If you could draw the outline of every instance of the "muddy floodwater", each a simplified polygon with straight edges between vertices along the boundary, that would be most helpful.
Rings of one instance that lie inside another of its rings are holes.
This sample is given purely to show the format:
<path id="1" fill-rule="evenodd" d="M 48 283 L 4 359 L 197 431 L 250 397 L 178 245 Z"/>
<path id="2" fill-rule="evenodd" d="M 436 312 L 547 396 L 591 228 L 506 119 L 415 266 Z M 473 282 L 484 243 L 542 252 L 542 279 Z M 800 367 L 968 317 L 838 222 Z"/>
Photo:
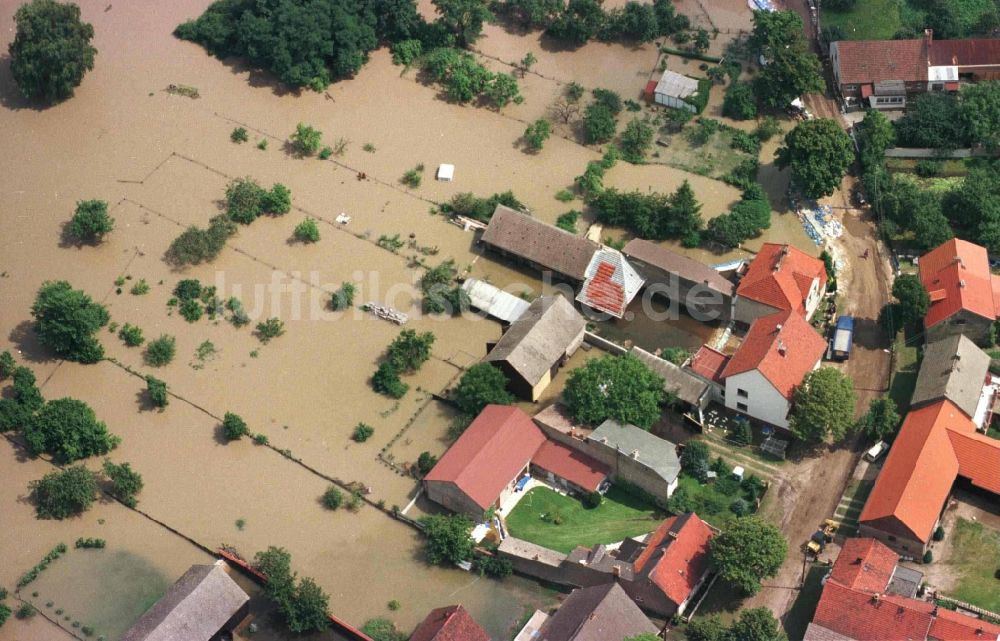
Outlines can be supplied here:
<path id="1" fill-rule="evenodd" d="M 122 442 L 110 458 L 131 463 L 145 478 L 137 512 L 104 500 L 82 516 L 64 521 L 36 520 L 27 485 L 54 468 L 44 460 L 27 458 L 14 436 L 0 440 L 0 584 L 12 591 L 19 577 L 61 541 L 71 549 L 17 595 L 44 613 L 29 622 L 8 622 L 1 638 L 58 639 L 77 622 L 115 639 L 192 564 L 212 562 L 216 548 L 228 543 L 248 556 L 273 544 L 289 549 L 297 573 L 313 577 L 330 595 L 330 610 L 352 623 L 386 615 L 407 631 L 435 607 L 461 602 L 496 639 L 506 638 L 526 610 L 553 605 L 554 593 L 520 577 L 501 582 L 424 563 L 419 532 L 386 513 L 414 502 L 419 485 L 409 471 L 421 452 L 444 453 L 453 411 L 431 397 L 450 388 L 502 333 L 498 323 L 485 319 L 422 316 L 417 282 L 426 267 L 451 258 L 463 275 L 482 278 L 529 297 L 555 291 L 537 275 L 482 251 L 475 238 L 434 211 L 460 191 L 484 195 L 512 189 L 536 217 L 551 222 L 568 209 L 582 209 L 581 234 L 593 216 L 579 199 L 565 204 L 555 199 L 602 151 L 579 143 L 572 128 L 559 128 L 540 154 L 525 154 L 519 141 L 527 122 L 544 115 L 569 82 L 609 88 L 635 100 L 660 60 L 657 47 L 591 43 L 575 50 L 557 49 L 541 35 L 489 24 L 476 47 L 486 65 L 501 71 L 530 50 L 539 58 L 533 73 L 520 81 L 525 102 L 500 111 L 445 103 L 437 90 L 392 64 L 387 50 L 376 51 L 357 77 L 334 84 L 325 93 L 292 92 L 238 60 L 219 60 L 171 35 L 176 25 L 203 12 L 209 0 L 114 2 L 83 0 L 82 15 L 95 28 L 96 64 L 71 100 L 43 109 L 18 97 L 6 58 L 0 58 L 0 196 L 0 346 L 34 371 L 46 399 L 68 396 L 86 401 Z M 177 356 L 167 367 L 147 368 L 140 349 L 126 347 L 108 327 L 99 334 L 109 359 L 93 366 L 61 362 L 39 346 L 32 332 L 30 308 L 42 282 L 65 279 L 108 307 L 114 323 L 138 325 L 149 338 L 176 336 Z M 242 175 L 291 188 L 293 211 L 242 226 L 214 262 L 177 270 L 163 260 L 171 240 L 190 225 L 203 225 L 219 211 L 227 182 Z M 412 316 L 406 327 L 436 335 L 431 358 L 418 373 L 402 377 L 411 389 L 399 402 L 374 393 L 368 381 L 398 327 L 357 310 L 330 313 L 329 296 L 346 281 L 357 285 L 355 303 L 380 302 Z M 285 334 L 267 343 L 219 318 L 186 322 L 170 304 L 175 284 L 185 277 L 216 287 L 220 299 L 238 298 L 255 322 L 273 316 L 285 321 Z M 740 193 L 717 180 L 658 164 L 636 166 L 620 163 L 605 177 L 608 187 L 667 192 L 689 179 L 707 218 L 722 214 Z M 698 347 L 714 330 L 685 316 L 661 323 L 643 317 L 601 325 L 601 334 L 652 349 L 668 346 Z M 100 246 L 68 244 L 62 229 L 78 200 L 107 200 L 116 228 Z M 300 121 L 322 130 L 325 144 L 345 141 L 343 154 L 326 161 L 289 154 L 286 139 Z M 370 501 L 357 512 L 324 510 L 319 499 L 331 480 L 362 485 Z M 238 413 L 269 445 L 221 439 L 219 423 L 226 411 Z M 725 37 L 749 23 L 749 10 L 726 0 L 717 19 L 723 34 L 710 51 L 721 51 Z M 793 215 L 778 214 L 760 241 L 782 238 L 801 246 L 809 243 Z M 777 204 L 788 182 L 772 165 L 774 142 L 762 152 L 761 179 Z M 173 396 L 164 412 L 150 409 L 144 390 L 146 373 L 166 381 Z M 293 227 L 308 217 L 318 220 L 322 240 L 308 247 L 291 241 Z M 556 399 L 570 369 L 601 353 L 580 350 L 545 393 L 542 404 Z M 0 51 L 12 40 L 15 0 L 0 0 Z M 414 190 L 400 184 L 403 172 L 424 164 L 424 185 Z M 748 253 L 683 250 L 710 264 Z M 79 537 L 106 538 L 105 550 L 73 550 Z M 350 433 L 362 421 L 376 430 L 366 443 L 354 443 Z M 440 162 L 456 165 L 454 183 L 432 179 Z M 249 130 L 249 144 L 230 143 L 230 132 L 239 125 Z M 196 99 L 165 91 L 170 84 L 196 87 Z M 710 24 L 700 2 L 691 4 L 696 24 Z M 144 296 L 129 293 L 141 278 L 151 287 Z M 383 237 L 400 239 L 395 251 L 378 242 Z M 434 510 L 418 500 L 411 515 Z M 260 638 L 282 638 L 272 629 Z"/>

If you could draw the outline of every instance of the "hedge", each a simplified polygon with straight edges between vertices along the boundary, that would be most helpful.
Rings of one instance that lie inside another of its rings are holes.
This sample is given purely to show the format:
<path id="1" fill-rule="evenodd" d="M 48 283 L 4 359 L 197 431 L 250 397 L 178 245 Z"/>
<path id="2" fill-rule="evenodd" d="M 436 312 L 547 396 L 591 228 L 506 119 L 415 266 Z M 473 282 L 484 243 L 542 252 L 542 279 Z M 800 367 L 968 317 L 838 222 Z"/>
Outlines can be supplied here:
<path id="1" fill-rule="evenodd" d="M 696 93 L 683 101 L 696 108 L 696 113 L 701 114 L 705 108 L 709 99 L 712 86 L 712 81 L 706 78 L 698 79 L 698 87 Z"/>
<path id="2" fill-rule="evenodd" d="M 659 49 L 662 53 L 675 55 L 687 58 L 699 60 L 714 63 L 720 63 L 723 58 L 704 54 L 699 54 L 695 52 L 663 46 Z"/>

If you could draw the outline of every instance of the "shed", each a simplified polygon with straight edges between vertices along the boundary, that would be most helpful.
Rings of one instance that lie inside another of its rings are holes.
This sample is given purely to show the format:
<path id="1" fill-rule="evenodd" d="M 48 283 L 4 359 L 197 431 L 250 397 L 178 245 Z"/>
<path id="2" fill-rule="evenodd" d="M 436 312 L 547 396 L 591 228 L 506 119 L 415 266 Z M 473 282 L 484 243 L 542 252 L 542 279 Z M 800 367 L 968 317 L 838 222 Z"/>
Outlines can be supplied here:
<path id="1" fill-rule="evenodd" d="M 676 395 L 678 399 L 696 410 L 704 409 L 710 400 L 709 389 L 709 384 L 689 371 L 654 355 L 638 347 L 633 347 L 630 353 L 663 378 L 665 391 Z"/>
<path id="2" fill-rule="evenodd" d="M 618 318 L 622 318 L 628 305 L 641 289 L 644 280 L 629 263 L 621 252 L 603 247 L 593 254 L 585 273 L 586 278 L 576 300 L 597 311 L 606 313 Z"/>
<path id="3" fill-rule="evenodd" d="M 469 297 L 471 306 L 502 322 L 511 323 L 520 318 L 529 307 L 529 302 L 519 297 L 504 291 L 485 281 L 471 278 L 462 283 L 462 288 Z"/>
<path id="4" fill-rule="evenodd" d="M 437 180 L 449 182 L 453 180 L 455 168 L 454 164 L 440 164 L 436 176 Z"/>
<path id="5" fill-rule="evenodd" d="M 599 244 L 556 227 L 505 206 L 498 204 L 480 240 L 497 252 L 514 258 L 542 272 L 549 271 L 576 281 L 583 281 L 592 256 L 600 248 Z"/>
<path id="6" fill-rule="evenodd" d="M 685 100 L 698 92 L 698 81 L 694 79 L 666 69 L 654 88 L 654 101 L 658 104 L 677 109 L 683 109 L 693 112 L 697 111 L 696 107 Z"/>
<path id="7" fill-rule="evenodd" d="M 655 497 L 663 505 L 676 489 L 681 468 L 675 444 L 630 424 L 624 424 L 608 419 L 589 435 L 587 441 L 591 454 L 609 467 L 614 478 L 638 487 Z"/>
<path id="8" fill-rule="evenodd" d="M 194 565 L 169 588 L 166 594 L 141 616 L 137 622 L 123 635 L 122 641 L 208 641 L 223 631 L 231 632 L 246 615 L 249 597 L 229 575 L 226 563 L 220 560 L 213 565 Z"/>

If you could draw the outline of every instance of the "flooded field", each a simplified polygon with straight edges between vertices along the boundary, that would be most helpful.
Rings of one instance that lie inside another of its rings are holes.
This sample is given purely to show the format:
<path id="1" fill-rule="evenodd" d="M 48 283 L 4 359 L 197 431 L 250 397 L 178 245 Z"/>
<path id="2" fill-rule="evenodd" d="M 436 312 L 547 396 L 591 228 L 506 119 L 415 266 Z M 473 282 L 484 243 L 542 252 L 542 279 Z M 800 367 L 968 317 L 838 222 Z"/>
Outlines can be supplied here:
<path id="1" fill-rule="evenodd" d="M 210 562 L 210 555 L 150 519 L 163 522 L 210 549 L 230 543 L 248 555 L 271 544 L 287 547 L 300 574 L 314 577 L 331 596 L 331 610 L 354 624 L 385 614 L 392 598 L 404 605 L 390 617 L 409 630 L 432 608 L 461 601 L 496 638 L 505 638 L 526 607 L 546 607 L 555 597 L 534 583 L 512 577 L 501 583 L 459 571 L 426 566 L 417 532 L 370 505 L 355 513 L 325 511 L 318 501 L 330 477 L 371 487 L 370 500 L 405 507 L 419 486 L 405 471 L 421 452 L 443 453 L 452 411 L 429 396 L 450 387 L 501 333 L 495 321 L 420 317 L 416 283 L 426 265 L 452 258 L 465 273 L 532 296 L 553 291 L 536 275 L 482 253 L 473 236 L 430 212 L 436 205 L 465 190 L 481 195 L 512 189 L 537 217 L 550 222 L 581 203 L 554 200 L 600 151 L 554 135 L 541 154 L 525 155 L 518 141 L 527 122 L 543 115 L 570 80 L 637 98 L 659 57 L 656 47 L 592 43 L 576 50 L 557 50 L 538 33 L 520 34 L 489 24 L 477 47 L 496 70 L 532 50 L 540 62 L 521 84 L 525 102 L 502 112 L 444 103 L 434 89 L 392 65 L 387 50 L 377 51 L 356 78 L 332 85 L 326 93 L 288 92 L 264 74 L 233 60 L 220 61 L 170 35 L 176 24 L 202 13 L 209 0 L 109 4 L 81 1 L 83 18 L 95 26 L 96 65 L 70 101 L 41 110 L 18 97 L 6 60 L 0 62 L 0 126 L 8 152 L 0 158 L 0 345 L 34 370 L 46 398 L 69 396 L 86 401 L 123 441 L 110 458 L 131 463 L 146 480 L 137 513 L 110 501 L 68 521 L 37 521 L 26 497 L 28 483 L 52 469 L 45 461 L 24 459 L 8 441 L 0 439 L 0 585 L 9 588 L 56 544 L 96 535 L 108 540 L 107 550 L 71 550 L 20 595 L 66 627 L 77 620 L 114 639 L 191 564 Z M 59 362 L 39 346 L 31 330 L 30 304 L 43 281 L 65 279 L 107 305 L 114 322 L 139 325 L 147 337 L 177 336 L 177 358 L 167 367 L 151 369 L 110 331 L 100 334 L 110 361 L 88 366 Z M 177 271 L 162 259 L 170 241 L 189 225 L 203 225 L 218 212 L 227 182 L 242 175 L 290 187 L 294 209 L 284 217 L 265 217 L 241 229 L 214 262 Z M 326 302 L 343 281 L 357 284 L 356 303 L 377 301 L 414 315 L 406 327 L 435 333 L 433 356 L 416 375 L 403 377 L 411 391 L 399 402 L 372 393 L 368 379 L 399 328 L 358 311 L 331 314 Z M 167 305 L 182 277 L 216 286 L 219 298 L 238 297 L 254 319 L 281 317 L 287 332 L 267 344 L 223 320 L 187 322 Z M 624 189 L 671 191 L 688 178 L 708 218 L 724 212 L 740 192 L 717 181 L 660 165 L 618 164 L 605 183 Z M 683 320 L 653 326 L 641 320 L 602 327 L 604 335 L 631 338 L 644 347 L 697 346 L 711 329 Z M 64 244 L 63 227 L 78 200 L 108 200 L 117 228 L 100 247 Z M 299 121 L 322 129 L 326 143 L 347 139 L 344 154 L 327 161 L 295 158 L 283 145 Z M 227 410 L 239 414 L 274 447 L 220 440 L 218 422 Z M 164 412 L 149 411 L 141 378 L 128 370 L 163 378 L 175 395 Z M 10 622 L 4 632 L 26 641 L 60 638 L 52 624 L 40 616 L 28 623 Z M 792 215 L 781 215 L 763 237 L 809 243 Z M 289 242 L 292 229 L 308 215 L 319 221 L 322 239 L 311 247 Z M 602 352 L 580 350 L 546 392 L 543 403 L 558 397 L 569 370 Z M 19 2 L 0 0 L 0 48 L 13 38 L 11 17 Z M 784 192 L 783 177 L 763 160 L 761 177 L 773 197 Z M 404 171 L 423 163 L 424 185 L 413 191 L 398 182 Z M 724 0 L 725 30 L 750 17 L 730 0 Z M 359 445 L 348 438 L 359 421 L 376 428 L 371 440 Z M 441 162 L 456 164 L 455 182 L 435 182 L 432 173 Z M 405 245 L 394 253 L 376 245 L 379 236 L 398 234 Z M 169 94 L 170 83 L 198 87 L 198 100 Z M 251 144 L 233 145 L 228 136 L 236 125 L 248 128 Z M 148 295 L 132 296 L 128 288 L 140 278 L 152 286 Z M 683 250 L 710 263 L 726 260 L 699 250 Z M 340 212 L 352 217 L 347 226 L 334 222 Z"/>

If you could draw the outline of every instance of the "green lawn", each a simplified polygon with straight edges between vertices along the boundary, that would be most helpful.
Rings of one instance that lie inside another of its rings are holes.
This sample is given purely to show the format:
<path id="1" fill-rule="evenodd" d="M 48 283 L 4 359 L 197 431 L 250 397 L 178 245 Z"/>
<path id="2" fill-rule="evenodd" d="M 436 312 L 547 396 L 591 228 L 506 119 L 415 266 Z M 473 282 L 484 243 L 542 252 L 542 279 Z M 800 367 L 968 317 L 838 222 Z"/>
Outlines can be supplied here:
<path id="1" fill-rule="evenodd" d="M 839 12 L 827 10 L 821 10 L 821 27 L 840 27 L 844 34 L 845 38 L 853 40 L 874 40 L 891 39 L 901 26 L 900 0 L 859 0 L 855 5 L 854 9 L 848 12 Z"/>
<path id="2" fill-rule="evenodd" d="M 896 356 L 895 367 L 890 384 L 889 395 L 895 402 L 901 414 L 908 410 L 910 401 L 915 388 L 917 376 L 919 371 L 919 365 L 917 341 L 911 341 L 908 345 L 904 340 L 904 332 L 900 331 L 897 335 L 894 345 Z"/>
<path id="3" fill-rule="evenodd" d="M 578 546 L 590 547 L 596 544 L 609 544 L 631 537 L 646 534 L 656 529 L 663 517 L 662 513 L 654 507 L 613 485 L 605 496 L 601 505 L 593 509 L 586 509 L 576 497 L 561 495 L 546 487 L 537 487 L 529 491 L 518 503 L 506 519 L 511 535 L 559 552 L 568 553 Z M 553 522 L 557 516 L 559 521 L 558 526 Z"/>
<path id="4" fill-rule="evenodd" d="M 692 499 L 691 507 L 696 514 L 704 520 L 714 526 L 723 529 L 736 516 L 729 508 L 737 498 L 747 499 L 753 509 L 754 503 L 750 499 L 749 494 L 740 488 L 739 484 L 729 479 L 720 479 L 714 483 L 702 484 L 696 479 L 682 472 L 679 479 L 678 492 L 684 490 Z"/>
<path id="5" fill-rule="evenodd" d="M 981 523 L 958 519 L 951 535 L 952 555 L 948 562 L 958 570 L 959 580 L 957 588 L 947 595 L 994 612 L 1000 612 L 1000 579 L 995 578 L 995 574 L 1000 567 L 1000 532 L 987 528 Z"/>

